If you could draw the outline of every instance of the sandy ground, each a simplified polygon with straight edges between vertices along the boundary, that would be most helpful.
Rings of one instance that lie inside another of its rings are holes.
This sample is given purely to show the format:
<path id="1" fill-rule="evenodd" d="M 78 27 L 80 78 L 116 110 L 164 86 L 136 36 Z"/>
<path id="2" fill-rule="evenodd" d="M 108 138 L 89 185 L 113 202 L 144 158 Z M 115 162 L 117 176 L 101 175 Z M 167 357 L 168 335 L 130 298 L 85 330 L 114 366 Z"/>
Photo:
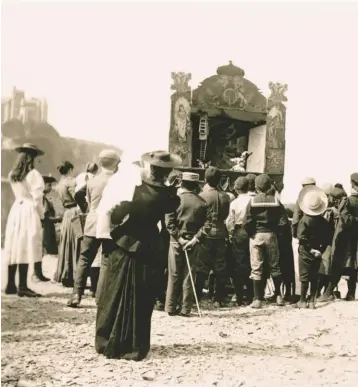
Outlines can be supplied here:
<path id="1" fill-rule="evenodd" d="M 196 315 L 190 318 L 170 317 L 163 312 L 154 311 L 152 330 L 152 349 L 147 359 L 139 363 L 107 359 L 94 352 L 94 327 L 96 310 L 94 300 L 88 297 L 84 299 L 82 307 L 76 310 L 65 307 L 69 291 L 56 284 L 46 283 L 32 287 L 46 296 L 37 300 L 2 295 L 2 348 L 1 381 L 3 386 L 151 386 L 172 385 L 233 386 L 340 386 L 356 386 L 358 379 L 358 302 L 336 301 L 332 304 L 319 306 L 316 310 L 296 310 L 288 306 L 280 308 L 270 305 L 256 311 L 249 308 L 225 308 L 215 311 L 206 309 L 201 319 Z M 57 261 L 52 257 L 44 257 L 45 274 L 52 276 Z M 2 266 L 2 287 L 5 286 L 6 275 Z"/>

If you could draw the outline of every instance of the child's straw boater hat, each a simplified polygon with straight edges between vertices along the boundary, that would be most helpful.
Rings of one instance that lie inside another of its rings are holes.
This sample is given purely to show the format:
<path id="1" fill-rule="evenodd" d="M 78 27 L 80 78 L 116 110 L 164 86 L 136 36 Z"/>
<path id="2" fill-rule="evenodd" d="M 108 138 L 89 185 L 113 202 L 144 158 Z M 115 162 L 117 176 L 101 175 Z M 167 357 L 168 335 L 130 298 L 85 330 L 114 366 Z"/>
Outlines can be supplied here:
<path id="1" fill-rule="evenodd" d="M 313 216 L 317 216 L 323 214 L 326 210 L 328 206 L 328 198 L 324 190 L 316 186 L 309 185 L 304 187 L 303 187 L 299 194 L 298 200 L 298 204 L 300 208 L 305 214 Z"/>

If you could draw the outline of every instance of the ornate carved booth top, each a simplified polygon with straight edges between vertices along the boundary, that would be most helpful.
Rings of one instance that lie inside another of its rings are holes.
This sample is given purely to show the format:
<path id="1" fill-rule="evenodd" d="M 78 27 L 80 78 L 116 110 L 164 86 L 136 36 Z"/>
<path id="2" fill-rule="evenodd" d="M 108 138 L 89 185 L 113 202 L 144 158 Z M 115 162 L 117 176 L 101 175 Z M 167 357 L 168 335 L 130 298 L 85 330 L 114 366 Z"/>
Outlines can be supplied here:
<path id="1" fill-rule="evenodd" d="M 228 65 L 217 67 L 217 74 L 207 78 L 192 92 L 189 83 L 191 79 L 191 73 L 172 73 L 173 82 L 171 89 L 175 91 L 171 97 L 171 123 L 169 139 L 169 147 L 171 151 L 180 155 L 184 161 L 184 167 L 203 170 L 211 164 L 225 171 L 232 181 L 233 173 L 260 173 L 265 172 L 283 177 L 284 169 L 285 143 L 285 118 L 286 110 L 284 104 L 287 100 L 284 94 L 287 90 L 287 85 L 269 82 L 271 94 L 267 99 L 255 84 L 246 79 L 244 70 L 236 66 L 230 61 Z"/>
<path id="2" fill-rule="evenodd" d="M 210 118 L 220 115 L 226 115 L 233 119 L 248 122 L 256 122 L 265 121 L 267 109 L 267 100 L 261 93 L 256 85 L 244 78 L 245 72 L 230 61 L 228 65 L 218 67 L 217 74 L 206 79 L 193 91 L 192 100 L 192 112 L 206 112 Z"/>

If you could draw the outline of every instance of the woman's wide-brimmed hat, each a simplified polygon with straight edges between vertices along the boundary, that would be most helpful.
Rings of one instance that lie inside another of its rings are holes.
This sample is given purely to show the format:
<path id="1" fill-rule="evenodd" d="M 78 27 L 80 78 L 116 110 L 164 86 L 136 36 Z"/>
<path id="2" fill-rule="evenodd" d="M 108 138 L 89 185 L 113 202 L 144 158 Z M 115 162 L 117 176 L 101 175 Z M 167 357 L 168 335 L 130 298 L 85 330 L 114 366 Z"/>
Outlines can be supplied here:
<path id="1" fill-rule="evenodd" d="M 300 191 L 298 199 L 298 204 L 300 208 L 305 214 L 313 216 L 317 216 L 323 214 L 326 210 L 328 206 L 328 198 L 324 190 L 316 186 L 312 186 L 308 185 L 310 186 L 306 186 Z"/>
<path id="2" fill-rule="evenodd" d="M 39 149 L 36 145 L 29 143 L 24 143 L 23 145 L 15 148 L 15 152 L 16 151 L 20 153 L 23 152 L 34 153 L 37 155 L 43 155 L 44 153 L 43 151 Z"/>
<path id="3" fill-rule="evenodd" d="M 141 156 L 142 160 L 147 163 L 154 166 L 165 168 L 174 168 L 178 167 L 182 164 L 182 160 L 181 157 L 173 153 L 170 153 L 166 151 L 154 151 L 152 152 L 146 153 Z"/>

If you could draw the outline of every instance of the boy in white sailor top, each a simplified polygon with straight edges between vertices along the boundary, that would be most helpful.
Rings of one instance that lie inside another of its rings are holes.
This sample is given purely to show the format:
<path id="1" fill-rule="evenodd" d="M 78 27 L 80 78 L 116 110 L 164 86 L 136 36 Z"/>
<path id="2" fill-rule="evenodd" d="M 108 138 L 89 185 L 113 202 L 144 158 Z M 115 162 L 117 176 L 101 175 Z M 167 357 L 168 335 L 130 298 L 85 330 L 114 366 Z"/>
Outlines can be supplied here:
<path id="1" fill-rule="evenodd" d="M 262 174 L 255 178 L 255 184 L 257 195 L 251 199 L 247 206 L 245 216 L 243 220 L 243 225 L 250 239 L 251 278 L 254 284 L 254 300 L 250 307 L 257 308 L 261 307 L 264 294 L 263 283 L 265 281 L 264 268 L 268 270 L 268 274 L 272 277 L 274 283 L 276 302 L 278 306 L 284 305 L 280 289 L 282 282 L 279 260 L 279 252 L 277 236 L 280 226 L 287 226 L 287 219 L 284 208 L 277 198 L 267 193 L 270 189 L 272 185 L 272 181 L 268 175 Z"/>

